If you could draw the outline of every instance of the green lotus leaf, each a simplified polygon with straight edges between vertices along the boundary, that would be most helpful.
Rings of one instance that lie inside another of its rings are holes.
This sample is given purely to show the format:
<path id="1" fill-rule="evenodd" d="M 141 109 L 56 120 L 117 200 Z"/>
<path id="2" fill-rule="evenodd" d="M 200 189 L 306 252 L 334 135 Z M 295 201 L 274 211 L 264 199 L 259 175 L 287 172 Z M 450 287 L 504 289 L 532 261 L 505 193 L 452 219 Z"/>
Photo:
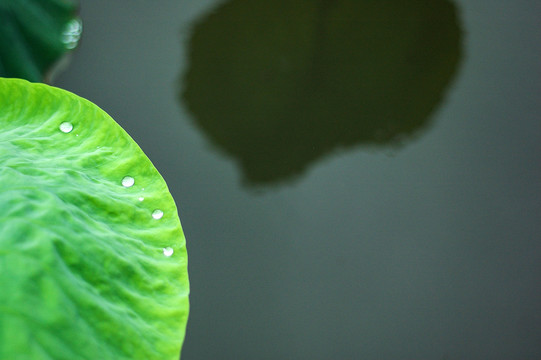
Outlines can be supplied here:
<path id="1" fill-rule="evenodd" d="M 43 84 L 32 84 L 23 79 L 0 79 L 0 359 L 19 360 L 50 359 L 178 359 L 187 321 L 189 289 L 185 240 L 174 201 L 163 179 L 141 149 L 118 124 L 96 105 L 69 92 Z"/>
<path id="2" fill-rule="evenodd" d="M 80 19 L 75 15 L 78 8 L 78 1 L 74 0 L 0 0 L 0 76 L 22 78 L 32 81 L 43 81 L 51 69 L 65 53 L 76 47 L 81 34 L 82 27 Z"/>
<path id="3" fill-rule="evenodd" d="M 240 165 L 246 185 L 268 184 L 291 179 L 303 173 L 313 162 L 339 150 L 359 146 L 398 148 L 428 127 L 431 114 L 439 104 L 457 69 L 461 51 L 458 13 L 454 4 L 447 0 L 274 0 L 231 0 L 222 3 L 194 26 L 189 45 L 189 66 L 182 80 L 182 100 L 193 115 L 195 123 L 217 148 L 233 158 Z"/>

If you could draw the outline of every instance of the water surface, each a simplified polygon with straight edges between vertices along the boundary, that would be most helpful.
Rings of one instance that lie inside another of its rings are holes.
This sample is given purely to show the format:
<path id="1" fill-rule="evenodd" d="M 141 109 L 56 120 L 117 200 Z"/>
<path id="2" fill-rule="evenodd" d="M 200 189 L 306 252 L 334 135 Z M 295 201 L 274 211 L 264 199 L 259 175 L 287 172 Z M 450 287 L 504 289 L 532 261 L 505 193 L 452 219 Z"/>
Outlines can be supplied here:
<path id="1" fill-rule="evenodd" d="M 68 70 L 59 76 L 55 84 L 88 98 L 110 113 L 137 141 L 164 176 L 178 205 L 188 244 L 192 293 L 190 317 L 182 359 L 541 359 L 541 224 L 541 127 L 539 119 L 541 37 L 538 22 L 541 6 L 537 1 L 300 1 L 296 2 L 226 1 L 187 1 L 97 0 L 81 2 L 85 34 Z"/>

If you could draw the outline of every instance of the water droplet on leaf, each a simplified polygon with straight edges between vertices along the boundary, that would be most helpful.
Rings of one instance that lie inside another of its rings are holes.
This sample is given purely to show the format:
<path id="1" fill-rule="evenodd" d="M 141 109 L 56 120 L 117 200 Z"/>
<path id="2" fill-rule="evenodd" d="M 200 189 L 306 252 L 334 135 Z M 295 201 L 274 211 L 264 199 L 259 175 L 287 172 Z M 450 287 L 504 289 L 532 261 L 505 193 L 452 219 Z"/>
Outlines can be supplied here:
<path id="1" fill-rule="evenodd" d="M 170 247 L 165 247 L 167 248 L 163 248 L 163 253 L 166 257 L 170 257 L 174 252 L 174 250 Z"/>
<path id="2" fill-rule="evenodd" d="M 125 187 L 129 187 L 133 186 L 135 181 L 133 177 L 129 176 L 125 176 L 122 180 L 122 185 Z"/>
<path id="3" fill-rule="evenodd" d="M 69 122 L 64 122 L 60 124 L 59 128 L 62 132 L 67 133 L 71 132 L 73 129 L 73 124 Z"/>
<path id="4" fill-rule="evenodd" d="M 164 214 L 162 210 L 157 209 L 153 211 L 152 216 L 153 218 L 157 220 L 162 218 Z"/>
<path id="5" fill-rule="evenodd" d="M 62 34 L 62 42 L 66 48 L 70 50 L 75 48 L 77 45 L 81 36 L 82 30 L 82 21 L 79 19 L 73 19 L 67 24 Z"/>

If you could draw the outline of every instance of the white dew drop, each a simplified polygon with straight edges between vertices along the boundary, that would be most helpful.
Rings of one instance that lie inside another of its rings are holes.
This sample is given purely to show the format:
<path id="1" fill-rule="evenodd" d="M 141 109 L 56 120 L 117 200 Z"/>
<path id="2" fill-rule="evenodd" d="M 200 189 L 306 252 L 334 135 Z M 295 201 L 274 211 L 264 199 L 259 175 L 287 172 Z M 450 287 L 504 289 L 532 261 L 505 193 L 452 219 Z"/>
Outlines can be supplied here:
<path id="1" fill-rule="evenodd" d="M 73 124 L 69 122 L 62 122 L 59 127 L 60 131 L 65 132 L 63 133 L 68 133 L 72 131 L 73 129 Z"/>
<path id="2" fill-rule="evenodd" d="M 134 185 L 135 181 L 133 177 L 129 176 L 125 176 L 122 180 L 122 185 L 125 187 L 130 187 Z"/>
<path id="3" fill-rule="evenodd" d="M 152 212 L 152 217 L 157 220 L 158 220 L 162 218 L 164 214 L 162 210 L 158 209 L 157 209 Z"/>
<path id="4" fill-rule="evenodd" d="M 165 247 L 167 248 L 163 248 L 163 252 L 164 256 L 169 257 L 174 253 L 174 250 L 170 247 Z"/>
<path id="5" fill-rule="evenodd" d="M 81 36 L 82 32 L 82 21 L 79 19 L 74 19 L 69 21 L 62 33 L 62 42 L 68 50 L 74 49 L 77 45 Z"/>
<path id="6" fill-rule="evenodd" d="M 139 201 L 143 201 L 144 199 L 144 197 L 139 197 L 138 199 Z"/>

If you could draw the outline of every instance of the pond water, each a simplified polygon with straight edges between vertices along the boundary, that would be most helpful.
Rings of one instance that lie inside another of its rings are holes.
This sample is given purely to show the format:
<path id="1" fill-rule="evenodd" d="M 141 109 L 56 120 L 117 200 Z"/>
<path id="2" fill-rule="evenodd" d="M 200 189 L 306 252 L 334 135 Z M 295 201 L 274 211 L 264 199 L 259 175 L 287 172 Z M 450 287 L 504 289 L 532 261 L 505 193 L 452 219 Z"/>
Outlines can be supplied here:
<path id="1" fill-rule="evenodd" d="M 541 355 L 541 131 L 540 111 L 541 77 L 541 3 L 533 0 L 344 1 L 166 0 L 155 2 L 140 0 L 83 0 L 80 8 L 85 32 L 68 68 L 53 83 L 89 99 L 108 112 L 135 139 L 164 176 L 177 203 L 188 244 L 191 287 L 191 313 L 181 359 L 540 359 Z"/>

